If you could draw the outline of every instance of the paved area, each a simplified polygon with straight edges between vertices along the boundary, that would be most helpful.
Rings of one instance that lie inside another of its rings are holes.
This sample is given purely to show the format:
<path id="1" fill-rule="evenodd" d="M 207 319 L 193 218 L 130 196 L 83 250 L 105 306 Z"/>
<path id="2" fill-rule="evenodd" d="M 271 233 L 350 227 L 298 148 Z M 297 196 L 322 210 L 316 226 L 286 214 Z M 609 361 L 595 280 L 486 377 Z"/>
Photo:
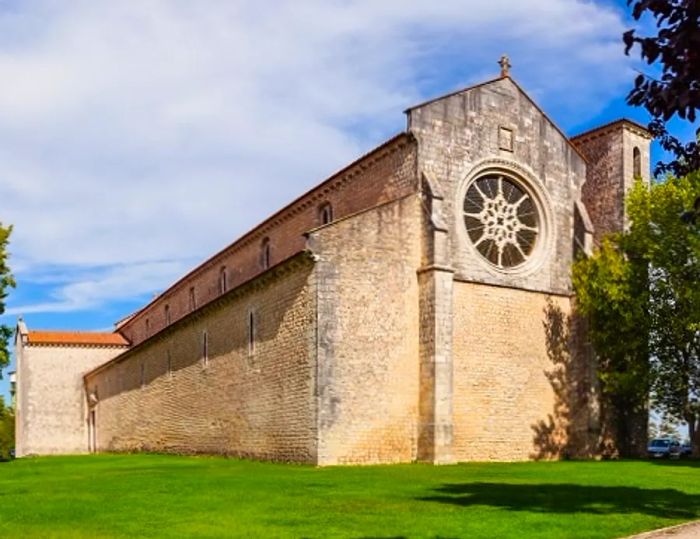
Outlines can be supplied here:
<path id="1" fill-rule="evenodd" d="M 632 536 L 625 538 L 626 539 L 700 539 L 700 521 L 695 521 L 693 522 L 661 529 Z"/>

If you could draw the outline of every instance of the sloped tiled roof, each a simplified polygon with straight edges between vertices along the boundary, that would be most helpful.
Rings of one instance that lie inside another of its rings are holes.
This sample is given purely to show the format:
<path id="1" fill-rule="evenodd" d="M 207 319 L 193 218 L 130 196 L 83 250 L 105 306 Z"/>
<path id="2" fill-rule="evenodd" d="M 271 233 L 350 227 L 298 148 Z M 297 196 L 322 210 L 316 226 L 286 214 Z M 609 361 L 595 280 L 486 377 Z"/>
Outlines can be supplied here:
<path id="1" fill-rule="evenodd" d="M 48 345 L 100 346 L 128 346 L 129 342 L 119 333 L 97 332 L 54 331 L 29 331 L 27 334 L 27 343 L 31 345 L 43 344 Z"/>

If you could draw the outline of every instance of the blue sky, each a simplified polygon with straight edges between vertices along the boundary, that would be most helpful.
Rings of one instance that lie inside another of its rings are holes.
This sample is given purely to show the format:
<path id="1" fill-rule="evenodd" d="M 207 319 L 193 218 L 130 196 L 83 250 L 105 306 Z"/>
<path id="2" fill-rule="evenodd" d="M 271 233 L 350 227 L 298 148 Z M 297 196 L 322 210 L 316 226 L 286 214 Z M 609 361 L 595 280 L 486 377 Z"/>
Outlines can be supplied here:
<path id="1" fill-rule="evenodd" d="M 276 209 L 405 126 L 402 111 L 409 105 L 497 75 L 497 60 L 504 51 L 511 56 L 513 76 L 565 132 L 573 134 L 623 116 L 646 123 L 646 114 L 623 103 L 640 62 L 624 56 L 621 33 L 632 25 L 624 2 L 565 0 L 444 0 L 435 3 L 406 0 L 271 1 L 99 0 L 0 0 L 0 222 L 14 224 L 10 260 L 18 281 L 1 321 L 12 325 L 21 313 L 31 328 L 106 329 Z M 693 129 L 678 124 L 678 132 L 689 139 Z"/>

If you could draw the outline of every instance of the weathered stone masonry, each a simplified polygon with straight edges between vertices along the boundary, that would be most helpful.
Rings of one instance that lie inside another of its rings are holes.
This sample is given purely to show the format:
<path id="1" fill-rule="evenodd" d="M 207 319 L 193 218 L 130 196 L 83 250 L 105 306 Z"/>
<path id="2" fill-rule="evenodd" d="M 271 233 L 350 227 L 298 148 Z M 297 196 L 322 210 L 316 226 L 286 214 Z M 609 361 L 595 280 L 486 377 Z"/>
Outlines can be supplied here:
<path id="1" fill-rule="evenodd" d="M 442 464 L 464 460 L 514 460 L 598 455 L 605 442 L 594 365 L 582 324 L 576 322 L 569 269 L 576 253 L 588 252 L 603 233 L 621 229 L 625 224 L 623 197 L 636 173 L 648 178 L 648 133 L 631 121 L 616 122 L 569 140 L 509 76 L 499 78 L 408 109 L 408 128 L 295 201 L 181 279 L 139 311 L 119 322 L 115 334 L 128 341 L 129 348 L 110 348 L 101 360 L 67 361 L 57 356 L 41 367 L 49 373 L 60 366 L 85 382 L 65 403 L 82 443 L 64 446 L 65 452 L 146 450 L 221 454 L 324 465 L 422 461 Z M 26 369 L 17 373 L 26 398 L 38 375 Z M 38 419 L 23 423 L 24 436 L 37 436 Z"/>

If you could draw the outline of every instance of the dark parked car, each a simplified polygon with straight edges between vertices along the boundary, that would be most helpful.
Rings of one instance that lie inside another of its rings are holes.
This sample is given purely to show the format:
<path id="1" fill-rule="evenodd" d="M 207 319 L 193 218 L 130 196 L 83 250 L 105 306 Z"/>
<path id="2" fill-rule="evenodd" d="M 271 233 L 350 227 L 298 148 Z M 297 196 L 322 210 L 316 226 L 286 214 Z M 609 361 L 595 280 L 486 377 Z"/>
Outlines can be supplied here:
<path id="1" fill-rule="evenodd" d="M 681 445 L 679 441 L 671 438 L 658 438 L 650 441 L 647 447 L 647 453 L 649 458 L 680 458 L 681 454 Z"/>
<path id="2" fill-rule="evenodd" d="M 685 441 L 681 446 L 681 451 L 680 456 L 686 458 L 691 457 L 692 455 L 692 446 L 690 442 L 691 441 Z"/>

